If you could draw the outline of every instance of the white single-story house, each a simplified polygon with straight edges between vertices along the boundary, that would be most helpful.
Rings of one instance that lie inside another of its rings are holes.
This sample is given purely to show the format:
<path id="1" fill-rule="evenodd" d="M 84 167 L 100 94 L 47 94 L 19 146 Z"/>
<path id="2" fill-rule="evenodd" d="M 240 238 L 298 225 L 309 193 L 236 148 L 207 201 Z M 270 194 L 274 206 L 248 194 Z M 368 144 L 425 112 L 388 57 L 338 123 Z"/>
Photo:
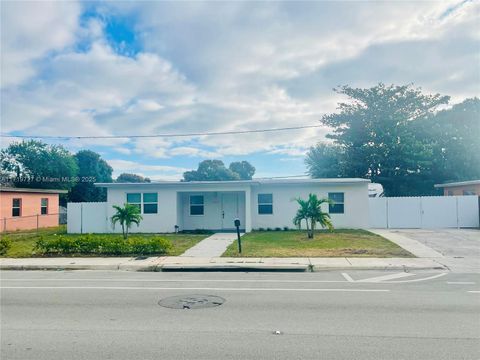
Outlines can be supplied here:
<path id="1" fill-rule="evenodd" d="M 321 198 L 330 198 L 335 204 L 325 204 L 324 211 L 329 212 L 336 228 L 367 228 L 369 224 L 368 180 L 357 178 L 333 178 L 331 179 L 259 179 L 235 181 L 167 182 L 137 183 L 98 183 L 94 185 L 107 189 L 107 202 L 105 208 L 106 213 L 103 217 L 108 221 L 114 213 L 113 205 L 134 204 L 140 208 L 143 218 L 139 226 L 130 228 L 132 232 L 158 233 L 175 231 L 175 225 L 180 231 L 201 229 L 219 231 L 230 231 L 235 229 L 234 222 L 236 218 L 240 219 L 241 229 L 247 232 L 261 228 L 295 228 L 292 221 L 298 208 L 295 198 L 307 198 L 310 193 L 316 194 Z M 105 226 L 108 231 L 120 231 L 120 227 Z"/>

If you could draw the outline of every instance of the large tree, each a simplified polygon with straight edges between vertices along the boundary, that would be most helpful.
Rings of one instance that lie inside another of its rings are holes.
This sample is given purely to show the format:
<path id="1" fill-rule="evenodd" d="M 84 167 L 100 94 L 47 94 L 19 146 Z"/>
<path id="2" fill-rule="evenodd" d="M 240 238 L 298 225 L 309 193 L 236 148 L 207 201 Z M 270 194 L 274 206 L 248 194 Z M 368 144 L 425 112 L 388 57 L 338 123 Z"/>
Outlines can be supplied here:
<path id="1" fill-rule="evenodd" d="M 453 181 L 462 181 L 467 180 L 480 179 L 480 99 L 476 98 L 472 98 L 455 105 L 448 109 L 438 112 L 435 116 L 424 121 L 422 125 L 424 129 L 423 133 L 429 135 L 433 150 L 433 177 L 437 183 Z"/>
<path id="2" fill-rule="evenodd" d="M 112 182 L 112 175 L 113 169 L 99 154 L 90 150 L 81 150 L 74 155 L 78 166 L 78 181 L 70 191 L 68 197 L 71 202 L 99 202 L 106 201 L 106 189 L 93 186 L 95 182 Z"/>
<path id="3" fill-rule="evenodd" d="M 342 161 L 343 161 L 342 156 L 343 154 L 341 146 L 320 143 L 310 148 L 306 155 L 305 162 L 307 166 L 309 174 L 314 178 L 333 178 L 342 176 L 344 172 Z"/>
<path id="4" fill-rule="evenodd" d="M 140 175 L 127 173 L 122 173 L 117 177 L 116 182 L 121 183 L 140 183 L 151 182 L 151 181 L 148 177 L 144 177 Z"/>
<path id="5" fill-rule="evenodd" d="M 432 144 L 426 140 L 428 137 L 420 120 L 426 120 L 432 117 L 439 106 L 448 104 L 449 96 L 423 94 L 421 90 L 410 85 L 399 86 L 379 84 L 371 88 L 364 89 L 345 86 L 335 89 L 339 94 L 349 97 L 348 101 L 339 104 L 337 113 L 324 116 L 321 120 L 323 124 L 333 128 L 333 133 L 328 135 L 341 150 L 340 154 L 342 166 L 339 171 L 341 176 L 368 178 L 383 185 L 387 196 L 424 194 L 433 191 L 433 180 L 431 174 L 434 165 Z M 307 163 L 310 173 L 314 175 L 314 168 Z"/>
<path id="6" fill-rule="evenodd" d="M 69 189 L 75 185 L 76 177 L 78 173 L 78 168 L 76 160 L 69 151 L 59 145 L 51 145 L 35 140 L 27 140 L 29 141 L 16 142 L 12 143 L 6 148 L 1 150 L 0 156 L 2 172 L 13 175 L 10 182 L 16 187 L 62 189 Z"/>
<path id="7" fill-rule="evenodd" d="M 247 180 L 251 179 L 255 172 L 255 168 L 248 161 L 232 162 L 228 168 L 226 168 L 222 160 L 205 160 L 198 164 L 198 170 L 187 171 L 183 175 L 183 181 L 218 181 L 241 180 Z"/>
<path id="8" fill-rule="evenodd" d="M 218 181 L 235 180 L 239 180 L 239 175 L 226 168 L 222 160 L 203 160 L 198 166 L 197 170 L 188 171 L 183 174 L 184 178 L 183 181 Z"/>
<path id="9" fill-rule="evenodd" d="M 256 171 L 255 167 L 248 162 L 246 161 L 243 161 L 239 162 L 234 162 L 230 163 L 229 168 L 230 171 L 237 174 L 241 180 L 251 180 Z"/>

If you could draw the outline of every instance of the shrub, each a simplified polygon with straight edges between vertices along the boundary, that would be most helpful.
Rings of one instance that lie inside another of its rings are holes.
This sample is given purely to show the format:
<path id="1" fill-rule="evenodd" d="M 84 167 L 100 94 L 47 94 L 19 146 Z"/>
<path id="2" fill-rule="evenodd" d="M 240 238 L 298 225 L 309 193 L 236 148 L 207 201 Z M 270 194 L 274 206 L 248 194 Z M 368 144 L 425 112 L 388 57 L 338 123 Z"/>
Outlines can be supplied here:
<path id="1" fill-rule="evenodd" d="M 10 248 L 11 246 L 11 242 L 10 238 L 6 236 L 2 236 L 0 239 L 0 256 L 4 256 Z"/>
<path id="2" fill-rule="evenodd" d="M 272 228 L 268 227 L 267 226 L 266 231 L 272 231 Z"/>
<path id="3" fill-rule="evenodd" d="M 262 227 L 258 228 L 258 231 L 264 231 L 266 230 Z"/>
<path id="4" fill-rule="evenodd" d="M 172 243 L 168 239 L 157 236 L 145 239 L 146 238 L 131 238 L 128 242 L 131 249 L 132 253 L 140 255 L 151 254 L 164 254 L 173 247 Z"/>
<path id="5" fill-rule="evenodd" d="M 275 230 L 276 231 L 280 231 L 283 230 L 279 227 L 276 227 Z"/>
<path id="6" fill-rule="evenodd" d="M 51 237 L 42 237 L 37 240 L 36 245 L 36 249 L 43 254 L 58 255 L 71 255 L 75 254 L 84 255 L 135 255 L 164 254 L 174 246 L 168 239 L 157 236 L 144 237 L 142 236 L 130 236 L 127 241 L 120 236 L 112 235 L 98 235 L 86 234 L 84 235 L 62 235 Z"/>
<path id="7" fill-rule="evenodd" d="M 207 235 L 210 234 L 214 234 L 214 232 L 210 230 L 204 229 L 197 229 L 193 230 L 184 230 L 179 233 L 188 234 L 198 234 L 203 235 L 203 234 Z"/>
<path id="8" fill-rule="evenodd" d="M 285 231 L 289 231 L 290 230 L 288 226 L 284 226 L 286 227 L 283 227 L 284 232 Z"/>

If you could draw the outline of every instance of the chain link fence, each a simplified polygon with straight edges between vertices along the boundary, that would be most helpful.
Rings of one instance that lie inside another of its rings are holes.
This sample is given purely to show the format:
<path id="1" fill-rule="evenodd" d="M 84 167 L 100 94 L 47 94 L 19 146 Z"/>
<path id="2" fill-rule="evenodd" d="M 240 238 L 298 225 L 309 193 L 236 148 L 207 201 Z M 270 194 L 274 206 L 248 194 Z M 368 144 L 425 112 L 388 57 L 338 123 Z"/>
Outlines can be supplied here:
<path id="1" fill-rule="evenodd" d="M 59 224 L 66 224 L 67 213 L 55 213 L 53 214 L 37 215 L 23 216 L 4 218 L 0 219 L 1 232 L 8 232 L 20 230 L 37 230 L 41 228 L 52 227 L 59 226 Z"/>

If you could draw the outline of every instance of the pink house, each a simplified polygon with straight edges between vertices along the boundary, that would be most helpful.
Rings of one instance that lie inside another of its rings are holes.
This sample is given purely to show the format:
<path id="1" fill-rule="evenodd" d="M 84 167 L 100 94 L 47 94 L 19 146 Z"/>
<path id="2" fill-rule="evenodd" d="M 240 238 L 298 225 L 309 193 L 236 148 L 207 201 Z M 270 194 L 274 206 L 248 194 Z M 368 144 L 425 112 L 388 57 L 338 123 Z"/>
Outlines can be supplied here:
<path id="1" fill-rule="evenodd" d="M 37 189 L 0 187 L 0 224 L 2 231 L 26 230 L 47 227 L 59 226 L 59 194 L 68 192 L 65 190 Z"/>

